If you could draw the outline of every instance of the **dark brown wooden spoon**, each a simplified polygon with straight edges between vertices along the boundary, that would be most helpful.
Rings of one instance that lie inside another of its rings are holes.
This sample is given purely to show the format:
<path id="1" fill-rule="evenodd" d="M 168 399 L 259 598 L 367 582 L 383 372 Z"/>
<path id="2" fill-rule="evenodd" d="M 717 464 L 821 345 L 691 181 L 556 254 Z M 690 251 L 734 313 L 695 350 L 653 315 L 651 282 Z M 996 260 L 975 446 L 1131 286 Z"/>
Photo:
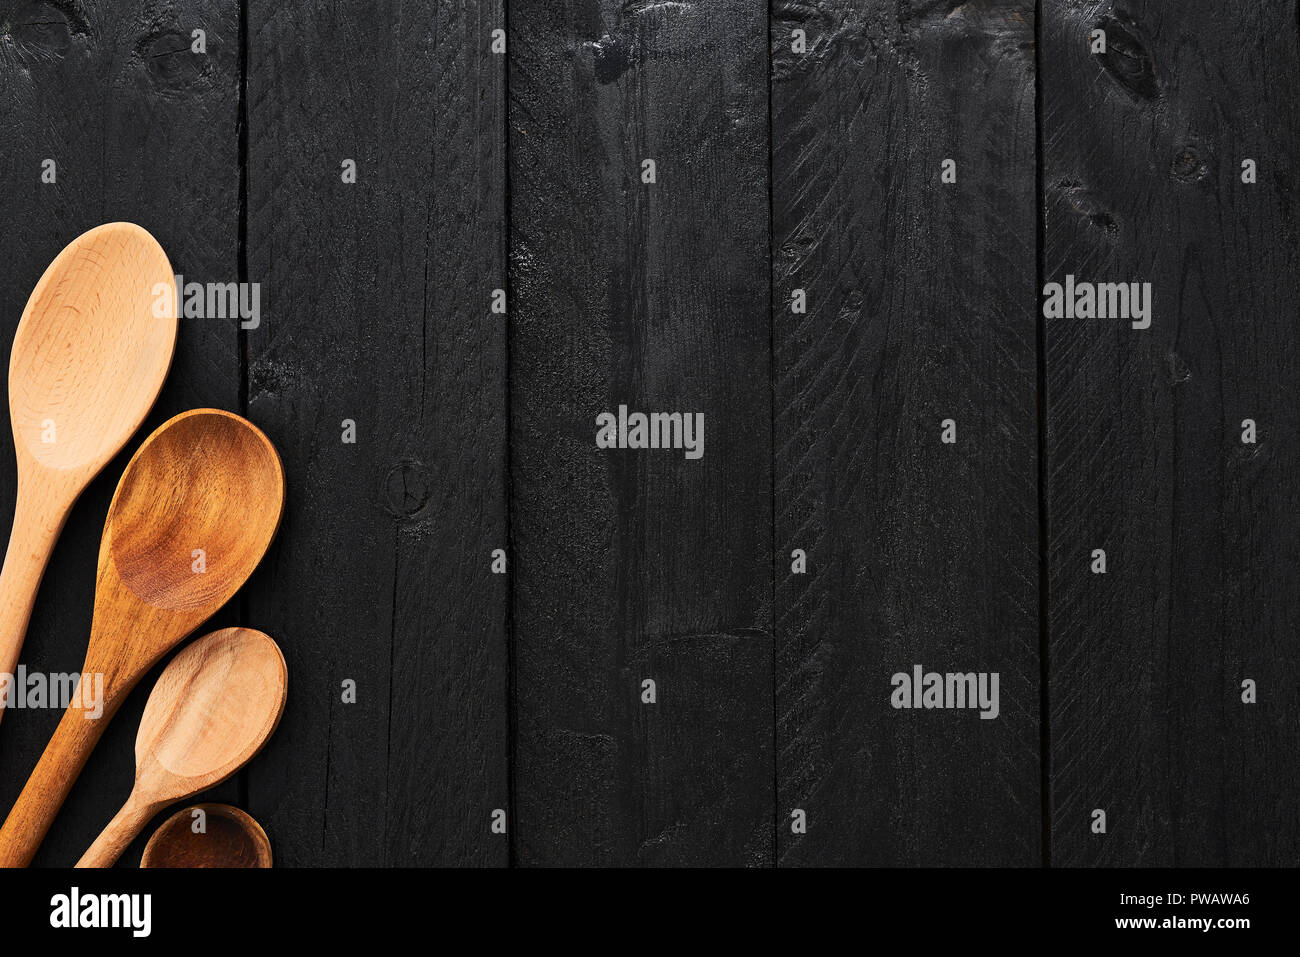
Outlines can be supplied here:
<path id="1" fill-rule="evenodd" d="M 240 809 L 224 804 L 201 804 L 177 812 L 159 827 L 147 844 L 140 863 L 141 868 L 272 868 L 272 854 L 269 839 L 257 821 Z M 196 832 L 197 816 L 195 812 L 203 812 L 204 831 Z"/>

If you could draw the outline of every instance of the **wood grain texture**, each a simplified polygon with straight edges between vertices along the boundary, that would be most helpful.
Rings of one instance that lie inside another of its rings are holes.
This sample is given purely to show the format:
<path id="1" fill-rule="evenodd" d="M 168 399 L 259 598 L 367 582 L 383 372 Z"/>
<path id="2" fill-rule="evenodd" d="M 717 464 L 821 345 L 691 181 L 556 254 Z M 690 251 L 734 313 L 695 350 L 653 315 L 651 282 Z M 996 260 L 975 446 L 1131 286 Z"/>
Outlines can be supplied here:
<path id="1" fill-rule="evenodd" d="M 0 113 L 5 123 L 0 142 L 0 218 L 4 223 L 5 268 L 0 273 L 0 347 L 7 356 L 24 304 L 40 276 L 60 249 L 85 230 L 109 221 L 135 221 L 156 236 L 177 272 L 199 281 L 228 282 L 237 278 L 239 172 L 236 127 L 239 82 L 238 3 L 233 0 L 208 0 L 51 3 L 7 0 L 0 1 Z M 141 431 L 89 487 L 74 509 L 52 557 L 30 624 L 22 659 L 29 668 L 46 672 L 75 672 L 84 656 L 90 625 L 98 545 L 108 504 L 128 457 L 148 431 L 178 411 L 199 406 L 238 408 L 239 364 L 237 324 L 226 320 L 182 319 L 172 368 L 159 400 Z M 125 704 L 90 761 L 34 863 L 69 866 L 96 835 L 104 810 L 122 803 L 131 787 L 133 737 L 145 697 L 137 692 Z M 0 729 L 0 808 L 8 810 L 59 721 L 60 711 L 53 709 L 10 714 Z M 16 486 L 10 430 L 0 431 L 0 509 L 10 509 Z M 190 33 L 200 27 L 207 32 L 207 55 L 190 53 Z M 57 182 L 41 183 L 42 161 L 55 160 Z M 238 786 L 231 781 L 216 796 L 234 797 Z M 224 611 L 215 621 L 232 624 L 234 615 Z M 142 839 L 125 856 L 137 860 Z"/>
<path id="2" fill-rule="evenodd" d="M 1117 320 L 1048 320 L 1047 337 L 1050 549 L 1053 862 L 1065 865 L 1293 865 L 1300 856 L 1300 759 L 1294 731 L 1300 718 L 1300 663 L 1294 648 L 1300 617 L 1300 509 L 1296 315 L 1300 300 L 1296 185 L 1300 170 L 1295 92 L 1300 76 L 1296 5 L 1288 2 L 1070 3 L 1044 3 L 1043 116 L 1046 280 L 1151 281 L 1154 299 L 1152 327 L 1140 332 Z M 1250 157 L 1259 163 L 1258 183 L 1243 185 L 1241 162 Z M 1107 30 L 1108 53 L 1089 52 L 1090 31 Z M 1107 574 L 1089 572 L 1093 548 L 1107 550 Z M 1241 443 L 1243 418 L 1258 422 L 1258 443 Z M 1244 679 L 1258 682 L 1258 704 L 1241 703 Z M 1091 813 L 1107 812 L 1107 834 L 1090 833 Z"/>
<path id="3" fill-rule="evenodd" d="M 1033 3 L 1002 0 L 979 4 L 885 2 L 778 4 L 773 24 L 773 142 L 777 682 L 780 860 L 785 865 L 1032 865 L 1040 862 L 1037 506 L 1036 502 L 1034 116 Z M 937 672 L 999 672 L 1001 715 L 981 721 L 974 711 L 894 710 L 890 676 L 918 665 Z M 808 815 L 807 835 L 792 834 L 789 815 L 798 808 Z M 957 184 L 941 184 L 941 163 L 957 160 Z M 944 419 L 956 420 L 957 444 L 940 443 Z M 795 289 L 807 290 L 807 314 L 791 312 Z M 791 573 L 794 549 L 807 553 L 808 573 Z M 795 29 L 807 31 L 808 53 L 791 51 Z"/>
<path id="4" fill-rule="evenodd" d="M 491 31 L 502 26 L 501 8 L 492 3 L 383 2 L 366 10 L 320 2 L 293 7 L 254 6 L 248 28 L 249 276 L 265 284 L 270 308 L 262 328 L 248 332 L 248 411 L 276 440 L 292 479 L 284 539 L 249 602 L 249 620 L 278 638 L 293 678 L 288 708 L 277 737 L 250 773 L 250 807 L 272 836 L 280 865 L 487 865 L 507 862 L 507 837 L 491 833 L 492 811 L 508 807 L 506 576 L 490 574 L 491 550 L 505 547 L 505 319 L 490 312 L 492 289 L 504 287 L 504 57 L 490 53 Z M 343 160 L 357 163 L 357 183 L 342 183 Z M 356 704 L 342 703 L 343 681 L 356 681 Z M 356 444 L 343 444 L 343 419 L 355 422 Z"/>
<path id="5" fill-rule="evenodd" d="M 510 4 L 511 428 L 515 697 L 514 829 L 518 864 L 768 864 L 773 854 L 771 695 L 770 436 L 765 9 L 749 2 L 635 4 L 567 2 Z M 622 404 L 632 410 L 705 413 L 705 456 L 691 462 L 678 450 L 597 450 L 596 417 Z M 642 704 L 642 681 L 656 681 L 657 704 Z M 655 184 L 641 182 L 644 159 L 656 162 Z"/>

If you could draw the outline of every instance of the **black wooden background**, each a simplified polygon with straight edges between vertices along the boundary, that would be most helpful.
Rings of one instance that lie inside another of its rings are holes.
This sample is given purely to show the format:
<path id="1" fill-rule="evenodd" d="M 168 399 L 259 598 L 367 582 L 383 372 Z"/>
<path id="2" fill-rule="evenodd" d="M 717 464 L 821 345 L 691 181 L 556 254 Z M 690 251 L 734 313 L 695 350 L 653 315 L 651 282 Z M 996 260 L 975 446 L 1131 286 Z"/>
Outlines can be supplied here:
<path id="1" fill-rule="evenodd" d="M 242 411 L 269 433 L 288 468 L 289 516 L 262 570 L 217 621 L 265 629 L 281 643 L 290 666 L 289 710 L 268 751 L 212 797 L 243 805 L 267 827 L 280 865 L 734 864 L 757 865 L 1271 865 L 1300 863 L 1300 447 L 1297 308 L 1300 303 L 1300 21 L 1296 0 L 772 0 L 485 0 L 257 3 L 246 0 L 0 0 L 0 318 L 7 347 L 34 282 L 63 245 L 97 223 L 129 219 L 153 231 L 187 281 L 262 283 L 263 323 L 183 319 L 176 364 L 148 427 L 195 405 Z M 75 671 L 84 657 L 101 521 L 132 444 L 78 503 L 48 570 L 24 651 L 30 669 Z M 130 791 L 135 731 L 150 679 L 113 722 L 36 860 L 71 864 Z M 618 408 L 706 413 L 706 455 L 596 450 L 595 415 Z M 1041 285 L 1065 277 L 1154 283 L 1154 323 L 1041 319 Z M 1001 674 L 1001 716 L 890 708 L 891 674 L 924 668 Z M 0 808 L 8 808 L 54 727 L 56 712 L 11 712 L 0 725 Z M 0 501 L 13 501 L 14 460 L 0 453 Z M 957 444 L 940 442 L 942 420 L 956 421 Z"/>

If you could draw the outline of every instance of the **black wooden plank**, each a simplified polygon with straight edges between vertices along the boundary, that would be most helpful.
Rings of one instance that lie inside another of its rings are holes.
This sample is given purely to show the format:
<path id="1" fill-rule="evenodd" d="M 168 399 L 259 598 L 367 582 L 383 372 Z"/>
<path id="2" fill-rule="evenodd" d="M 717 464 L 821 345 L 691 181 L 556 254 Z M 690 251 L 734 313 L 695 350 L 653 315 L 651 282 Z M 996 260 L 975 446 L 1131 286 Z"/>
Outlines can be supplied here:
<path id="1" fill-rule="evenodd" d="M 324 2 L 250 9 L 248 64 L 249 148 L 248 260 L 250 276 L 265 283 L 269 310 L 261 328 L 248 332 L 248 410 L 282 451 L 289 485 L 288 514 L 269 568 L 249 602 L 249 621 L 280 638 L 290 665 L 289 706 L 276 738 L 250 778 L 250 803 L 262 813 L 285 865 L 504 864 L 508 838 L 491 832 L 492 811 L 507 808 L 506 576 L 490 573 L 491 550 L 505 547 L 505 324 L 490 308 L 492 290 L 504 287 L 504 59 L 490 51 L 491 31 L 503 27 L 499 4 L 394 2 L 358 9 Z M 357 704 L 342 703 L 342 681 L 356 681 Z M 356 162 L 356 184 L 343 183 L 341 163 Z M 355 422 L 356 444 L 343 443 L 343 420 Z"/>
<path id="2" fill-rule="evenodd" d="M 5 357 L 31 289 L 54 256 L 81 232 L 106 221 L 127 220 L 145 226 L 165 248 L 176 271 L 197 282 L 228 282 L 237 280 L 238 166 L 235 132 L 239 75 L 238 3 L 233 0 L 191 0 L 173 4 L 88 2 L 76 3 L 0 2 L 0 183 L 0 219 L 5 225 L 5 269 L 0 272 L 0 319 Z M 80 670 L 88 640 L 98 545 L 109 500 L 130 454 L 146 434 L 172 414 L 195 406 L 238 407 L 239 363 L 237 323 L 231 320 L 182 319 L 175 361 L 157 406 L 140 433 L 90 487 L 72 513 L 48 568 L 24 647 L 23 660 L 30 670 L 66 672 Z M 129 793 L 134 773 L 134 740 L 143 704 L 154 681 L 150 675 L 121 710 L 86 767 L 34 863 L 67 867 L 77 860 Z M 9 711 L 0 725 L 0 813 L 7 813 L 57 723 L 57 711 Z M 7 529 L 16 486 L 10 429 L 0 430 L 0 500 Z M 55 160 L 56 183 L 41 183 L 42 161 Z M 205 30 L 206 54 L 192 53 L 193 30 Z M 233 800 L 238 788 L 233 782 L 210 795 L 217 800 Z M 122 859 L 136 863 L 148 829 Z M 233 609 L 218 615 L 217 624 L 233 623 Z"/>
<path id="3" fill-rule="evenodd" d="M 1294 744 L 1300 709 L 1300 660 L 1293 649 L 1300 616 L 1300 456 L 1297 383 L 1297 177 L 1300 173 L 1295 95 L 1300 76 L 1295 3 L 1224 4 L 1208 0 L 1078 4 L 1052 0 L 1043 7 L 1043 109 L 1046 280 L 1151 281 L 1155 307 L 1148 331 L 1115 319 L 1047 319 L 1050 554 L 1053 861 L 1065 865 L 1293 865 L 1300 857 L 1300 754 Z M 1090 572 L 1092 549 L 1106 550 L 1107 573 Z M 1243 445 L 1241 422 L 1257 422 L 1259 442 Z M 1258 682 L 1258 704 L 1243 704 L 1241 683 Z M 1107 52 L 1091 52 L 1091 30 L 1106 30 Z M 1245 159 L 1258 162 L 1258 183 L 1241 182 Z M 1091 833 L 1096 808 L 1107 812 L 1105 835 Z"/>
<path id="4" fill-rule="evenodd" d="M 511 414 L 513 581 L 515 636 L 515 844 L 520 864 L 759 864 L 772 862 L 770 433 L 765 8 L 742 0 L 698 5 L 563 2 L 510 4 Z M 705 455 L 689 461 L 680 450 L 597 449 L 596 417 L 622 404 L 634 411 L 705 413 Z M 642 681 L 656 681 L 657 704 L 642 704 Z M 656 183 L 641 182 L 644 159 L 656 162 Z"/>
<path id="5" fill-rule="evenodd" d="M 781 864 L 1030 865 L 1040 862 L 1036 440 L 1033 2 L 901 3 L 778 4 L 773 22 L 773 142 L 777 691 L 779 844 Z M 917 665 L 930 672 L 998 672 L 1000 715 L 983 721 L 972 711 L 894 709 L 891 677 Z M 957 444 L 941 444 L 941 421 L 955 419 Z M 943 160 L 956 160 L 956 184 L 941 182 Z M 807 573 L 792 572 L 794 550 L 807 553 Z M 807 291 L 806 315 L 791 308 L 798 289 Z M 807 834 L 794 833 L 792 813 L 804 811 Z M 807 52 L 795 51 L 796 30 L 806 34 Z"/>

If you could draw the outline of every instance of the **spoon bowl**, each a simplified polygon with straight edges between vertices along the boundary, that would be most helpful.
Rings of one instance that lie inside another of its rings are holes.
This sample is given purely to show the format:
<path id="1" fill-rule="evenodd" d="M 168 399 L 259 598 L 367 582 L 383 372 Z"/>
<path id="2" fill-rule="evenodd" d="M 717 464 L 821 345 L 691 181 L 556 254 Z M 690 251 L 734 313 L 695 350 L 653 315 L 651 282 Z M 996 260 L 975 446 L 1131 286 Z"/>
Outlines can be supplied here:
<path id="1" fill-rule="evenodd" d="M 133 790 L 125 805 L 82 858 L 77 867 L 110 867 L 142 827 L 163 807 L 191 797 L 226 780 L 255 756 L 273 733 L 282 715 L 287 693 L 287 670 L 281 650 L 269 636 L 249 628 L 227 628 L 202 637 L 179 653 L 163 671 L 146 704 L 136 742 L 136 776 Z"/>
<path id="2" fill-rule="evenodd" d="M 270 842 L 265 832 L 255 819 L 240 809 L 224 804 L 200 804 L 176 812 L 157 829 L 146 845 L 140 863 L 140 868 L 271 868 L 273 861 Z M 195 833 L 196 811 L 204 814 L 205 826 L 203 832 Z"/>
<path id="3" fill-rule="evenodd" d="M 174 276 L 165 252 L 147 231 L 131 223 L 110 223 L 88 231 L 66 247 L 46 270 L 29 299 L 12 346 L 9 381 L 10 409 L 17 452 L 47 468 L 92 477 L 111 459 L 143 422 L 169 369 L 173 355 L 177 328 Z M 54 426 L 54 441 L 49 441 L 50 425 Z"/>
<path id="4" fill-rule="evenodd" d="M 287 695 L 287 664 L 277 644 L 262 632 L 245 628 L 229 628 L 210 633 L 181 651 L 162 673 L 146 704 L 136 741 L 137 789 L 170 803 L 220 783 L 249 761 L 262 747 L 278 725 Z"/>
<path id="5" fill-rule="evenodd" d="M 137 601 L 154 608 L 178 613 L 223 604 L 236 592 L 258 564 L 279 523 L 283 496 L 283 476 L 278 454 L 263 434 L 236 416 L 215 410 L 198 410 L 177 416 L 150 437 L 127 469 L 115 495 L 101 548 L 101 565 L 111 564 L 120 585 Z M 240 522 L 232 521 L 232 507 L 238 510 Z M 194 571 L 200 556 L 202 572 Z"/>

